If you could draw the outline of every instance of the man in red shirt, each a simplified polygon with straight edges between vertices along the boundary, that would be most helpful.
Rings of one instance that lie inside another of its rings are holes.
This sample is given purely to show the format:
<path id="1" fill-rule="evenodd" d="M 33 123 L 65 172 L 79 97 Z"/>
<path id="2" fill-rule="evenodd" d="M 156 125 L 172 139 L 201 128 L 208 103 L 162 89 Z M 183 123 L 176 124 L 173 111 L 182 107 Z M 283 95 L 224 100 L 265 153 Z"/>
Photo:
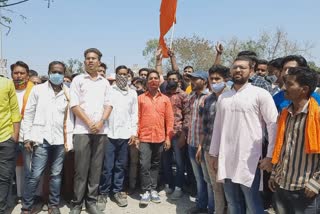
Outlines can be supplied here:
<path id="1" fill-rule="evenodd" d="M 147 85 L 148 91 L 138 97 L 139 115 L 139 123 L 137 144 L 139 145 L 139 158 L 141 167 L 140 171 L 141 181 L 141 188 L 143 191 L 140 202 L 141 205 L 147 205 L 150 200 L 156 203 L 160 203 L 161 201 L 159 196 L 156 190 L 160 164 L 161 155 L 162 149 L 168 150 L 171 146 L 171 138 L 173 134 L 173 129 L 174 117 L 170 99 L 159 91 L 160 79 L 159 73 L 155 70 L 150 69 L 150 70 L 147 76 Z"/>

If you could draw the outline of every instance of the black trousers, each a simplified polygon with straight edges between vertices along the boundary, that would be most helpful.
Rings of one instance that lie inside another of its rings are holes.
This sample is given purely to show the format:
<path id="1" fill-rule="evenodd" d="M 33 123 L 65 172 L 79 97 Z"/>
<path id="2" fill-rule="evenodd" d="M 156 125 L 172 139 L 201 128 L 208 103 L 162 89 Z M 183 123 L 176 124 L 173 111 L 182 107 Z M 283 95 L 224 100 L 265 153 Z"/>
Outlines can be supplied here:
<path id="1" fill-rule="evenodd" d="M 7 199 L 11 185 L 12 179 L 13 177 L 16 164 L 16 153 L 17 145 L 19 144 L 15 143 L 11 138 L 1 143 L 0 144 L 0 214 L 4 214 L 7 207 Z"/>
<path id="2" fill-rule="evenodd" d="M 107 140 L 106 135 L 80 134 L 75 134 L 73 139 L 74 147 L 74 160 L 75 162 L 74 167 L 75 171 L 74 182 L 74 197 L 72 202 L 73 206 L 80 208 L 82 205 L 83 201 L 85 199 L 87 207 L 96 203 L 98 194 L 98 190 L 100 179 L 103 162 L 104 154 L 104 142 Z"/>
<path id="3" fill-rule="evenodd" d="M 160 162 L 161 158 L 161 154 L 163 150 L 163 143 L 140 143 L 139 148 L 140 171 L 141 188 L 143 192 L 154 190 L 156 190 L 157 186 L 157 182 L 159 174 Z"/>

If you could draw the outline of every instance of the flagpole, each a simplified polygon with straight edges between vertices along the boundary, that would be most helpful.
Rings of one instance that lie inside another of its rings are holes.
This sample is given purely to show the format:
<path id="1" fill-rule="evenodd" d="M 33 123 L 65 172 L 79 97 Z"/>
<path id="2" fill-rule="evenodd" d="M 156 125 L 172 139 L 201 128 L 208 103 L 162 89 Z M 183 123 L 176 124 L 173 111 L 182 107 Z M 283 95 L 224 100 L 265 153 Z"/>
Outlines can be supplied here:
<path id="1" fill-rule="evenodd" d="M 169 45 L 170 49 L 171 50 L 172 50 L 172 46 L 174 34 L 175 27 L 175 23 L 173 21 L 173 24 L 171 32 L 170 47 Z"/>

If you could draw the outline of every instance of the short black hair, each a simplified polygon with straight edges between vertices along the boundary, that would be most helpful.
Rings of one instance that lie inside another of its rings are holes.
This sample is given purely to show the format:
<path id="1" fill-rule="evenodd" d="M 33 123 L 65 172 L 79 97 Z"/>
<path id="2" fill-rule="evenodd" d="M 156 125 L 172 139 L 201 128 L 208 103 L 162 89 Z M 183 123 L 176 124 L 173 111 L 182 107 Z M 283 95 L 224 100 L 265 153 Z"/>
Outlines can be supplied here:
<path id="1" fill-rule="evenodd" d="M 268 61 L 264 59 L 257 59 L 256 63 L 257 61 L 257 65 L 263 64 L 264 65 L 268 65 Z"/>
<path id="2" fill-rule="evenodd" d="M 141 68 L 138 72 L 139 76 L 142 71 L 147 71 L 149 74 L 149 70 L 151 69 L 147 68 Z"/>
<path id="3" fill-rule="evenodd" d="M 166 76 L 168 78 L 170 77 L 168 76 L 175 75 L 176 75 L 179 81 L 183 80 L 182 79 L 182 76 L 179 72 L 175 71 L 169 71 Z"/>
<path id="4" fill-rule="evenodd" d="M 232 62 L 234 63 L 236 61 L 245 61 L 249 62 L 250 69 L 254 68 L 254 66 L 256 63 L 251 57 L 246 55 L 241 55 L 243 56 L 239 56 Z"/>
<path id="5" fill-rule="evenodd" d="M 160 75 L 158 71 L 154 69 L 150 69 L 152 68 L 148 69 L 149 71 L 148 72 L 146 80 L 147 79 L 149 78 L 150 74 L 155 73 L 157 74 L 158 78 L 160 78 Z"/>
<path id="6" fill-rule="evenodd" d="M 282 64 L 283 58 L 281 57 L 282 58 L 271 59 L 273 60 L 269 61 L 268 66 L 271 66 L 275 68 L 280 69 L 282 68 Z"/>
<path id="7" fill-rule="evenodd" d="M 288 69 L 288 75 L 291 75 L 296 77 L 296 81 L 298 82 L 300 86 L 307 86 L 309 87 L 309 91 L 308 96 L 309 98 L 316 88 L 318 83 L 318 73 L 313 70 L 307 67 L 293 67 Z"/>
<path id="8" fill-rule="evenodd" d="M 102 57 L 102 53 L 96 48 L 90 48 L 86 50 L 85 49 L 84 55 L 85 59 L 88 53 L 94 53 L 98 55 L 98 57 L 99 61 L 100 61 Z"/>
<path id="9" fill-rule="evenodd" d="M 11 72 L 13 72 L 14 68 L 18 66 L 25 68 L 29 76 L 29 67 L 25 62 L 21 61 L 17 61 L 17 62 L 13 64 L 10 66 Z"/>
<path id="10" fill-rule="evenodd" d="M 105 63 L 101 62 L 100 65 L 100 67 L 102 67 L 106 70 L 107 69 L 107 65 Z"/>
<path id="11" fill-rule="evenodd" d="M 241 51 L 237 54 L 237 58 L 243 56 L 250 57 L 254 64 L 257 64 L 257 56 L 256 52 L 247 50 L 243 51 Z"/>
<path id="12" fill-rule="evenodd" d="M 225 79 L 229 78 L 230 76 L 230 69 L 222 65 L 214 65 L 209 69 L 208 73 L 209 71 L 209 75 L 210 75 L 214 73 L 216 73 L 223 77 Z"/>
<path id="13" fill-rule="evenodd" d="M 64 71 L 65 74 L 66 70 L 66 67 L 64 63 L 60 61 L 54 61 L 50 62 L 50 63 L 48 67 L 48 72 L 50 72 L 52 66 L 57 65 L 61 65 L 63 67 Z"/>
<path id="14" fill-rule="evenodd" d="M 303 56 L 299 55 L 290 55 L 285 57 L 284 57 L 281 64 L 281 68 L 283 68 L 286 63 L 290 61 L 296 61 L 299 67 L 308 67 L 307 61 Z"/>
<path id="15" fill-rule="evenodd" d="M 125 65 L 121 65 L 117 67 L 115 71 L 116 75 L 121 69 L 126 69 L 128 71 L 128 69 Z M 128 73 L 129 73 L 130 72 L 128 72 Z"/>
<path id="16" fill-rule="evenodd" d="M 38 76 L 38 72 L 34 70 L 30 69 L 29 72 L 29 77 L 36 76 Z"/>
<path id="17" fill-rule="evenodd" d="M 187 69 L 189 68 L 193 70 L 195 69 L 191 66 L 189 65 L 184 67 L 183 72 L 186 68 Z"/>

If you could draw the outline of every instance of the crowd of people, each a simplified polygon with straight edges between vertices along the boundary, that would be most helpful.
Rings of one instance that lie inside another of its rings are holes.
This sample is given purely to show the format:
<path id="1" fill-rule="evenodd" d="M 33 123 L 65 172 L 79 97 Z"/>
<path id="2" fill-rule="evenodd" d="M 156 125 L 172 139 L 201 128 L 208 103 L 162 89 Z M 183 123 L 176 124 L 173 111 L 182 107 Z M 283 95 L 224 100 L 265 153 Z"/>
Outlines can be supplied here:
<path id="1" fill-rule="evenodd" d="M 49 64 L 47 78 L 40 78 L 25 62 L 19 61 L 11 65 L 11 79 L 0 76 L 0 213 L 5 213 L 9 207 L 21 202 L 23 214 L 35 213 L 36 204 L 45 201 L 44 210 L 51 214 L 60 214 L 59 206 L 62 198 L 71 204 L 70 214 L 79 214 L 85 208 L 89 214 L 103 213 L 110 198 L 120 207 L 128 206 L 127 194 L 141 193 L 140 206 L 146 206 L 151 202 L 160 204 L 161 200 L 158 190 L 162 187 L 170 200 L 176 201 L 195 190 L 196 204 L 187 213 L 245 214 L 262 214 L 271 207 L 280 214 L 320 213 L 320 106 L 319 74 L 310 68 L 305 58 L 298 55 L 291 55 L 269 61 L 261 59 L 252 51 L 241 51 L 229 67 L 221 66 L 222 46 L 217 44 L 212 67 L 207 71 L 194 71 L 192 66 L 186 66 L 180 73 L 173 50 L 168 50 L 172 69 L 164 75 L 161 48 L 156 52 L 156 68 L 141 68 L 137 75 L 129 68 L 123 65 L 117 67 L 114 76 L 107 75 L 107 65 L 101 62 L 102 54 L 97 48 L 87 49 L 84 53 L 85 72 L 68 76 L 64 62 L 54 61 Z"/>

